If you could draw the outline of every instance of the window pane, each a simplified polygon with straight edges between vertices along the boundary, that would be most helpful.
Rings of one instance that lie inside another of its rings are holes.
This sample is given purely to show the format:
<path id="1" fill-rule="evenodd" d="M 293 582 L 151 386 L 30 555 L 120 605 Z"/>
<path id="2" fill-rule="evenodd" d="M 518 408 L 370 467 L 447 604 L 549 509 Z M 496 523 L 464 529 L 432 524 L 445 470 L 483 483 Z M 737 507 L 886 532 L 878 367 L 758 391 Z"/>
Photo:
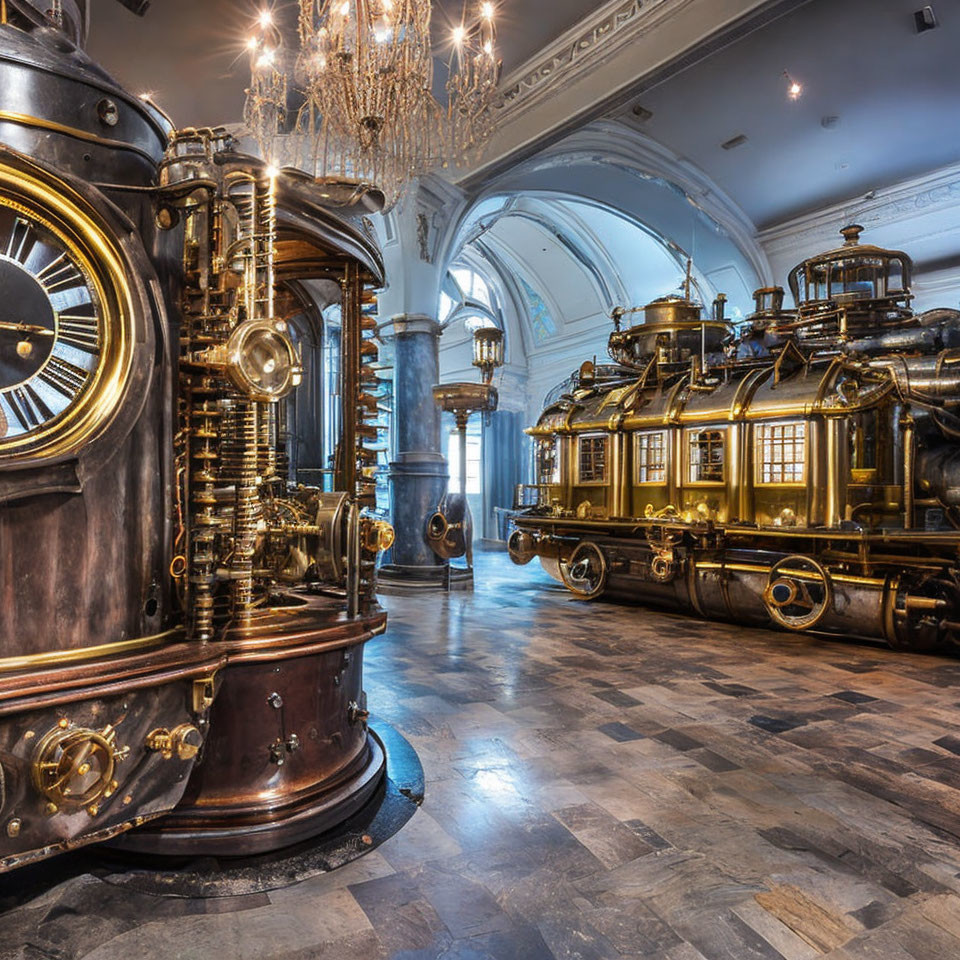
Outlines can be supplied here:
<path id="1" fill-rule="evenodd" d="M 660 431 L 645 433 L 638 433 L 636 439 L 636 483 L 643 483 L 664 482 L 666 474 L 666 461 L 665 457 L 666 443 L 665 433 Z"/>
<path id="2" fill-rule="evenodd" d="M 709 482 L 722 483 L 724 478 L 724 432 L 717 430 L 693 431 L 689 435 L 689 477 L 691 482 Z"/>
<path id="3" fill-rule="evenodd" d="M 806 424 L 802 420 L 779 424 L 758 424 L 756 428 L 755 450 L 758 467 L 757 474 L 760 483 L 800 483 L 804 481 L 805 465 L 805 436 Z"/>
<path id="4" fill-rule="evenodd" d="M 606 483 L 607 437 L 582 437 L 579 441 L 579 482 L 584 483 Z"/>

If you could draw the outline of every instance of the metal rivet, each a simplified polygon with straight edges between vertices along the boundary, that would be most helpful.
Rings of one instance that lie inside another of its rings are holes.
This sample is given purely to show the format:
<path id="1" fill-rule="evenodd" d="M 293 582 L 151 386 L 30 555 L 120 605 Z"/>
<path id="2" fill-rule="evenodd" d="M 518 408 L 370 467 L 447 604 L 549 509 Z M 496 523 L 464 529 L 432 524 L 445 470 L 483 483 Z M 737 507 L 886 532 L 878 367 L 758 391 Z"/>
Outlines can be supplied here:
<path id="1" fill-rule="evenodd" d="M 13 818 L 7 823 L 6 830 L 8 837 L 14 838 L 18 836 L 20 833 L 22 825 L 22 821 L 18 818 Z"/>

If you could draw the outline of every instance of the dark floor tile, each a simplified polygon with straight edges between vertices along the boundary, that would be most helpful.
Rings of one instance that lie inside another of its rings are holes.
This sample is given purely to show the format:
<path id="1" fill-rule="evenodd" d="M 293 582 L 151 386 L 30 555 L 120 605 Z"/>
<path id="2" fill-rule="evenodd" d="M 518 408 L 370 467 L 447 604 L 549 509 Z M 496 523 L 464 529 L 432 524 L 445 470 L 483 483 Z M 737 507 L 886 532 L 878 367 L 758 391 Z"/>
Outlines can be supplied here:
<path id="1" fill-rule="evenodd" d="M 773 717 L 762 715 L 754 715 L 749 718 L 748 722 L 757 727 L 771 733 L 783 733 L 797 728 L 806 724 L 806 720 L 789 719 L 781 717 Z"/>
<path id="2" fill-rule="evenodd" d="M 645 738 L 643 734 L 620 722 L 613 722 L 602 725 L 596 729 L 618 742 L 626 742 Z"/>
<path id="3" fill-rule="evenodd" d="M 849 915 L 853 917 L 861 923 L 868 931 L 876 928 L 885 922 L 890 917 L 892 912 L 889 904 L 878 901 L 872 901 L 856 911 L 851 911 Z"/>
<path id="4" fill-rule="evenodd" d="M 653 735 L 653 738 L 675 748 L 680 751 L 686 751 L 695 749 L 703 746 L 702 743 L 687 735 L 680 731 L 673 729 L 669 729 Z"/>
<path id="5" fill-rule="evenodd" d="M 729 683 L 723 684 L 712 681 L 705 681 L 703 685 L 717 692 L 730 697 L 739 698 L 755 696 L 763 696 L 759 690 L 737 683 Z"/>
<path id="6" fill-rule="evenodd" d="M 642 701 L 636 699 L 620 690 L 613 689 L 594 693 L 593 696 L 609 703 L 615 706 L 625 708 L 641 705 Z"/>
<path id="7" fill-rule="evenodd" d="M 661 836 L 654 830 L 642 821 L 638 819 L 632 819 L 624 823 L 647 844 L 657 850 L 673 849 L 673 845 Z"/>
<path id="8" fill-rule="evenodd" d="M 842 662 L 834 662 L 830 665 L 848 672 L 861 674 L 875 671 L 880 665 L 878 661 L 874 661 L 864 660 L 866 661 Z"/>
<path id="9" fill-rule="evenodd" d="M 877 702 L 879 698 L 874 697 L 850 690 L 846 690 L 829 695 L 835 699 L 841 700 L 847 703 L 854 704 L 862 704 L 866 703 Z"/>
<path id="10" fill-rule="evenodd" d="M 714 772 L 726 772 L 741 769 L 739 765 L 716 753 L 706 748 L 691 751 L 690 756 L 705 767 Z"/>
<path id="11" fill-rule="evenodd" d="M 960 738 L 952 735 L 946 735 L 932 742 L 936 745 L 955 754 L 960 755 Z"/>

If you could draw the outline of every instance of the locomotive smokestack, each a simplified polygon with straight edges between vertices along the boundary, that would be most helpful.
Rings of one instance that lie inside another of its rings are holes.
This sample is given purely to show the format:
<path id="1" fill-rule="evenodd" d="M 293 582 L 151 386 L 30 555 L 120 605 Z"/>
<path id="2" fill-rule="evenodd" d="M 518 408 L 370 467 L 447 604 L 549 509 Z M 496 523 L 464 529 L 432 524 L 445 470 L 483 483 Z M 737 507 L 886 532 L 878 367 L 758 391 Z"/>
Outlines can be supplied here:
<path id="1" fill-rule="evenodd" d="M 726 295 L 720 292 L 713 303 L 713 307 L 714 319 L 718 322 L 723 322 L 725 319 L 725 306 L 727 299 Z"/>

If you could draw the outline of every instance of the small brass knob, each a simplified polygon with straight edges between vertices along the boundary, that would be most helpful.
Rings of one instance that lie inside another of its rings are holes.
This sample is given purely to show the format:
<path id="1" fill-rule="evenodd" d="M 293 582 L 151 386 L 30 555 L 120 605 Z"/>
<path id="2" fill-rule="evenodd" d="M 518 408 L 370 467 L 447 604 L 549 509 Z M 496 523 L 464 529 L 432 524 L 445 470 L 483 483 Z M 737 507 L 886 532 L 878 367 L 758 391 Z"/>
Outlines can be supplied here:
<path id="1" fill-rule="evenodd" d="M 177 726 L 172 731 L 165 728 L 157 728 L 149 733 L 145 742 L 146 749 L 160 753 L 164 760 L 172 759 L 175 755 L 178 760 L 188 760 L 194 758 L 202 747 L 203 739 L 198 728 L 189 722 Z"/>
<path id="2" fill-rule="evenodd" d="M 203 743 L 203 738 L 198 728 L 188 723 L 180 725 L 173 730 L 171 735 L 173 746 L 179 760 L 193 759 L 198 753 Z"/>

